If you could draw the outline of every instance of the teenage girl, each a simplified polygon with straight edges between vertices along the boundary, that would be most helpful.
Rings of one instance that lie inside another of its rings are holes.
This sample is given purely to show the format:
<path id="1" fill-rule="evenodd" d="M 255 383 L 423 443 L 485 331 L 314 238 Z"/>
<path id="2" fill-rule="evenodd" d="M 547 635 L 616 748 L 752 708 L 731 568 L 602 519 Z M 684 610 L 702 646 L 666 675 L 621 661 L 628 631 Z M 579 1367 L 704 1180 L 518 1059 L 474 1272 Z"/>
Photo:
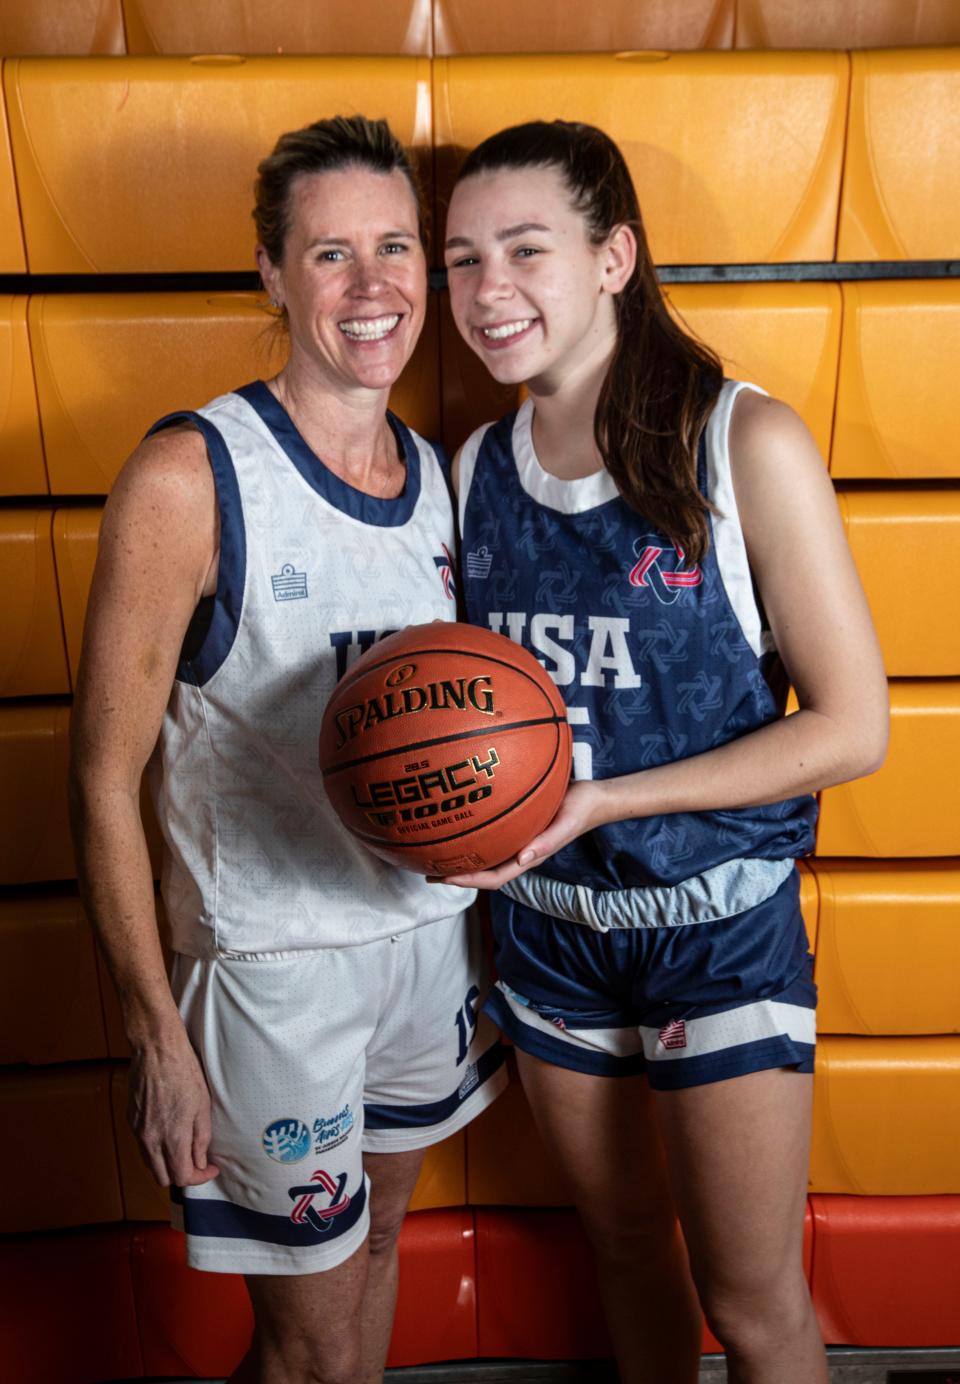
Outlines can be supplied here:
<path id="1" fill-rule="evenodd" d="M 756 388 L 724 380 L 718 359 L 673 321 L 663 302 L 624 157 L 604 133 L 586 125 L 538 122 L 506 130 L 477 147 L 462 168 L 449 209 L 445 257 L 456 326 L 499 383 L 527 386 L 520 410 L 474 433 L 457 456 L 465 592 L 470 621 L 504 632 L 536 653 L 563 690 L 575 739 L 574 780 L 552 824 L 504 867 L 453 881 L 490 890 L 500 983 L 487 1008 L 514 1041 L 527 1098 L 572 1187 L 592 1246 L 621 1377 L 632 1384 L 688 1384 L 697 1378 L 701 1307 L 726 1352 L 732 1384 L 812 1384 L 827 1380 L 825 1358 L 801 1264 L 815 1030 L 815 996 L 794 860 L 814 848 L 815 790 L 875 771 L 885 755 L 888 700 L 881 658 L 822 459 L 798 415 Z M 783 716 L 788 680 L 801 709 Z"/>

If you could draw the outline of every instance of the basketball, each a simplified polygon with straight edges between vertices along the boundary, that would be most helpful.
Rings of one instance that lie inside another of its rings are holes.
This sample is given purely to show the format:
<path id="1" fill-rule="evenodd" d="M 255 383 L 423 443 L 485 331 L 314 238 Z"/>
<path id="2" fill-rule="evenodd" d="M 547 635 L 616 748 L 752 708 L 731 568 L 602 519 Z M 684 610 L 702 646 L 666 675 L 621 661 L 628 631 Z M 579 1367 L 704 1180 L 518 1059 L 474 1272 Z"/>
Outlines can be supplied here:
<path id="1" fill-rule="evenodd" d="M 505 636 L 468 624 L 436 622 L 407 628 L 384 638 L 363 654 L 338 683 L 324 713 L 320 736 L 320 765 L 329 799 L 346 828 L 380 857 L 404 869 L 439 876 L 492 868 L 516 854 L 552 820 L 567 788 L 571 769 L 571 736 L 562 697 L 548 674 L 531 654 Z"/>

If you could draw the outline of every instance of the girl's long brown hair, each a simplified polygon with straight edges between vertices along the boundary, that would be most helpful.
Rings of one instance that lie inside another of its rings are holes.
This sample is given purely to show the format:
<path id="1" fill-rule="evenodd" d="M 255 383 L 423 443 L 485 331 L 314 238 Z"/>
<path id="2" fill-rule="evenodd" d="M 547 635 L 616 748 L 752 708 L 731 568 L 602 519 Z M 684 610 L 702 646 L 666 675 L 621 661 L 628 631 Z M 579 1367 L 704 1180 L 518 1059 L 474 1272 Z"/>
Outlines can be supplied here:
<path id="1" fill-rule="evenodd" d="M 585 217 L 590 242 L 601 245 L 618 225 L 630 225 L 638 241 L 637 265 L 628 283 L 616 297 L 617 343 L 597 404 L 594 427 L 598 449 L 624 500 L 676 543 L 691 564 L 700 561 L 708 549 L 710 503 L 700 492 L 697 479 L 697 450 L 700 436 L 723 381 L 719 357 L 677 325 L 667 309 L 649 250 L 634 186 L 621 151 L 607 135 L 590 125 L 559 121 L 533 122 L 509 128 L 482 142 L 464 161 L 457 182 L 476 174 L 508 168 L 554 167 L 566 181 L 575 209 Z"/>

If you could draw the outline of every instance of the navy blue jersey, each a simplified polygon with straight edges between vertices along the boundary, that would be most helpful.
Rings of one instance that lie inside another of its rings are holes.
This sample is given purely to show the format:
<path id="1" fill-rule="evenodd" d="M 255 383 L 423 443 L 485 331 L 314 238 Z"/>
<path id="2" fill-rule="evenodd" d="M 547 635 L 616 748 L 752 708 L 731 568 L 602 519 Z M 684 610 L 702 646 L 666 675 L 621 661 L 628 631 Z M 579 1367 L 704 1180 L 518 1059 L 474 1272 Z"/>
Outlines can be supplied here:
<path id="1" fill-rule="evenodd" d="M 672 542 L 623 501 L 606 470 L 578 480 L 563 481 L 542 470 L 532 446 L 532 403 L 471 436 L 461 455 L 462 560 L 467 618 L 507 635 L 530 650 L 549 671 L 565 698 L 574 738 L 574 777 L 610 778 L 696 755 L 736 739 L 782 716 L 784 699 L 772 690 L 777 657 L 754 591 L 730 476 L 727 435 L 734 397 L 742 385 L 726 382 L 700 442 L 699 486 L 720 512 L 711 518 L 711 544 L 702 565 L 690 566 Z M 537 868 L 541 875 L 595 891 L 671 886 L 733 860 L 789 861 L 813 848 L 816 804 L 809 794 L 772 805 L 640 818 L 613 823 L 580 838 Z"/>

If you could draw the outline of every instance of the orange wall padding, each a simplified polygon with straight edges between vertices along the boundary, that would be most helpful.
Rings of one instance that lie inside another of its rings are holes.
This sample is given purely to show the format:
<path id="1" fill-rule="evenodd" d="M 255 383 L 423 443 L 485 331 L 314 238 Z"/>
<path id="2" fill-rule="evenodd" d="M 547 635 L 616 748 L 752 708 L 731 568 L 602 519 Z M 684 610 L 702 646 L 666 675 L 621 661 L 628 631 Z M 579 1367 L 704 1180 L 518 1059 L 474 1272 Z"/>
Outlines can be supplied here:
<path id="1" fill-rule="evenodd" d="M 956 765 L 960 762 L 960 678 L 936 680 L 897 680 L 890 683 L 891 734 L 886 764 L 872 776 L 825 790 L 820 796 L 821 807 L 817 838 L 817 854 L 827 856 L 910 857 L 960 855 L 960 817 L 955 808 Z"/>
<path id="2" fill-rule="evenodd" d="M 108 1055 L 93 932 L 72 886 L 49 892 L 9 891 L 0 897 L 0 1064 L 47 1064 L 91 1061 Z M 59 1119 L 51 1106 L 44 1117 L 44 1123 Z"/>
<path id="3" fill-rule="evenodd" d="M 847 138 L 837 251 L 840 260 L 954 259 L 960 239 L 960 164 L 955 156 L 960 134 L 960 49 L 916 48 L 853 53 L 849 132 Z"/>
<path id="4" fill-rule="evenodd" d="M 0 510 L 0 625 L 4 631 L 0 646 L 0 697 L 51 696 L 69 692 L 69 686 L 53 557 L 52 516 L 49 510 L 23 509 Z"/>
<path id="5" fill-rule="evenodd" d="M 732 47 L 735 0 L 617 0 L 605 0 L 584 6 L 547 0 L 531 0 L 520 7 L 511 0 L 487 0 L 480 6 L 473 0 L 434 0 L 435 50 L 438 55 L 501 53 L 614 51 L 620 49 L 704 49 Z"/>
<path id="6" fill-rule="evenodd" d="M 960 1031 L 960 872 L 957 860 L 850 861 L 817 859 L 809 862 L 819 890 L 819 929 L 815 975 L 819 990 L 817 1022 L 819 1033 L 882 1036 L 948 1034 Z"/>
<path id="7" fill-rule="evenodd" d="M 960 14 L 953 0 L 828 0 L 803 0 L 800 4 L 786 0 L 736 0 L 736 46 L 750 48 L 878 48 L 916 44 L 960 44 Z"/>
<path id="8" fill-rule="evenodd" d="M 880 1197 L 814 1196 L 810 1198 L 814 1222 L 813 1301 L 826 1343 L 867 1347 L 914 1347 L 957 1346 L 960 1332 L 960 1196 Z"/>
<path id="9" fill-rule="evenodd" d="M 39 54 L 59 55 L 123 54 L 126 50 L 121 0 L 42 0 L 4 0 L 0 13 L 0 54 L 7 56 Z"/>
<path id="10" fill-rule="evenodd" d="M 660 264 L 728 263 L 824 260 L 833 258 L 850 68 L 846 54 L 697 53 L 435 58 L 434 77 L 438 191 L 441 207 L 451 187 L 457 152 L 467 150 L 504 125 L 550 116 L 591 122 L 615 134 L 638 188 L 653 257 Z"/>
<path id="11" fill-rule="evenodd" d="M 867 594 L 888 677 L 950 677 L 960 672 L 960 490 L 924 488 L 919 490 L 859 489 L 840 494 L 838 501 L 855 563 Z M 918 601 L 912 575 L 935 567 L 936 598 Z"/>
<path id="12" fill-rule="evenodd" d="M 379 54 L 429 55 L 432 47 L 431 0 L 353 0 L 346 6 L 331 0 L 275 0 L 267 7 L 254 0 L 229 0 L 229 4 L 197 3 L 193 0 L 122 0 L 130 54 L 228 53 L 251 54 Z"/>
<path id="13" fill-rule="evenodd" d="M 48 489 L 26 319 L 28 297 L 22 295 L 0 295 L 0 496 L 34 496 L 46 494 Z"/>
<path id="14" fill-rule="evenodd" d="M 960 281 L 952 279 L 843 283 L 843 321 L 831 470 L 835 478 L 911 481 L 960 477 L 960 450 L 955 441 L 960 432 L 960 395 L 955 386 L 955 363 L 960 354 Z"/>
<path id="15" fill-rule="evenodd" d="M 960 1194 L 960 1162 L 955 1155 L 960 1142 L 960 1103 L 956 1098 L 960 1053 L 960 1035 L 892 1037 L 823 1036 L 819 1039 L 814 1087 L 814 1112 L 809 1184 L 811 1191 L 871 1196 Z"/>
<path id="16" fill-rule="evenodd" d="M 254 269 L 250 185 L 257 165 L 282 132 L 346 110 L 370 107 L 387 118 L 400 139 L 425 155 L 430 143 L 430 62 L 422 58 L 141 57 L 56 59 L 22 58 L 5 61 L 4 78 L 29 266 L 32 273 L 123 273 L 249 270 Z M 203 215 L 187 212 L 202 205 Z"/>

